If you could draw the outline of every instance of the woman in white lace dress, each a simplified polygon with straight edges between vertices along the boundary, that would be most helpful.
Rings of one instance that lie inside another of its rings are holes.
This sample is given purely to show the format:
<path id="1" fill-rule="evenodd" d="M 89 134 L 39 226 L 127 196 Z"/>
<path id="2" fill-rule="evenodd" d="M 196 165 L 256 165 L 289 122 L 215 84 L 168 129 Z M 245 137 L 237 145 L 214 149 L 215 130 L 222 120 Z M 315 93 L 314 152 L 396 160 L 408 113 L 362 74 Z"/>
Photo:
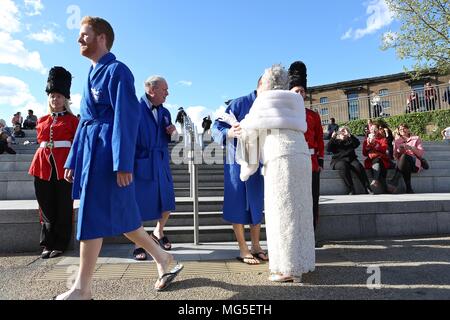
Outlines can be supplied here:
<path id="1" fill-rule="evenodd" d="M 242 165 L 241 179 L 245 181 L 258 167 L 254 160 L 259 160 L 264 164 L 263 171 L 265 182 L 265 216 L 267 240 L 269 255 L 269 268 L 271 272 L 269 280 L 279 282 L 296 282 L 301 281 L 301 274 L 315 270 L 315 246 L 313 225 L 311 181 L 311 163 L 309 151 L 303 134 L 307 128 L 303 98 L 299 95 L 288 91 L 288 73 L 281 65 L 275 65 L 266 70 L 262 78 L 262 88 L 249 113 L 241 123 L 243 132 L 240 143 L 242 158 L 237 161 Z M 257 144 L 254 136 L 258 137 Z"/>

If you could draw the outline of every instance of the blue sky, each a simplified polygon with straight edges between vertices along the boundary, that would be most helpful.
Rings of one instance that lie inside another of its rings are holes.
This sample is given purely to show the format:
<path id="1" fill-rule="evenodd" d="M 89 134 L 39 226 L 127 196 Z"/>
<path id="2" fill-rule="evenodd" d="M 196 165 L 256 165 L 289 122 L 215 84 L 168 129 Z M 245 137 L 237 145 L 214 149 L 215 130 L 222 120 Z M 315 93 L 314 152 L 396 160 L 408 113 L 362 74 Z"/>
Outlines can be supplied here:
<path id="1" fill-rule="evenodd" d="M 108 20 L 115 30 L 116 38 L 112 52 L 133 71 L 138 98 L 143 94 L 143 82 L 148 76 L 156 74 L 164 76 L 168 81 L 170 95 L 165 103 L 174 114 L 179 106 L 183 106 L 196 121 L 209 114 L 214 116 L 224 108 L 224 101 L 247 94 L 255 88 L 257 79 L 268 66 L 279 62 L 287 67 L 295 60 L 302 60 L 308 65 L 308 85 L 312 86 L 401 72 L 405 63 L 397 59 L 394 51 L 380 51 L 382 35 L 386 32 L 398 29 L 398 24 L 387 9 L 383 0 L 347 0 L 343 1 L 325 0 L 280 0 L 276 1 L 256 0 L 130 0 L 124 1 L 112 0 L 0 0 L 0 117 L 10 124 L 13 113 L 33 108 L 38 115 L 44 115 L 46 102 L 45 88 L 48 70 L 53 66 L 62 65 L 73 74 L 72 90 L 73 108 L 77 113 L 83 84 L 87 76 L 89 61 L 80 55 L 77 40 L 79 29 L 77 22 L 85 15 L 100 16 Z"/>

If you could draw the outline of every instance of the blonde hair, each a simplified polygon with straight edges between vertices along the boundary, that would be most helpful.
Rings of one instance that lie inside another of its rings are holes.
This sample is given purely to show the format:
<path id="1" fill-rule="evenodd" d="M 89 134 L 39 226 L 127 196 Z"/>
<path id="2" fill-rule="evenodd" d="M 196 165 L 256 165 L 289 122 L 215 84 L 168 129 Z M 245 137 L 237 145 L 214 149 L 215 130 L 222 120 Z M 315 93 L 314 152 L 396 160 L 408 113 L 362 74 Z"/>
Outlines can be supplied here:
<path id="1" fill-rule="evenodd" d="M 68 113 L 72 115 L 73 115 L 73 113 L 70 107 L 71 103 L 72 104 L 70 100 L 66 98 L 65 99 L 64 104 L 65 110 Z M 48 95 L 48 114 L 52 114 L 54 111 L 52 109 L 50 101 L 50 95 Z"/>

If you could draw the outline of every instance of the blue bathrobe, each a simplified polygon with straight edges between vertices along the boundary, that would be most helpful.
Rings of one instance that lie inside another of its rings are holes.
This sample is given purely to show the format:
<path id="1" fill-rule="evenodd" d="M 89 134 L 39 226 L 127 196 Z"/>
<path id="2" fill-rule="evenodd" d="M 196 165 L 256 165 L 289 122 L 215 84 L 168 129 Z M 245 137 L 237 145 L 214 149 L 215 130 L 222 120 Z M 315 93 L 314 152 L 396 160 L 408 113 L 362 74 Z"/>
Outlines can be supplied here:
<path id="1" fill-rule="evenodd" d="M 264 198 L 264 179 L 261 173 L 260 169 L 245 182 L 240 181 L 240 165 L 234 162 L 230 164 L 225 163 L 224 168 L 224 193 L 223 218 L 227 221 L 236 224 L 260 224 L 263 218 Z M 256 90 L 254 92 L 246 96 L 238 98 L 232 101 L 226 110 L 226 113 L 232 112 L 239 122 L 247 115 L 252 105 L 256 98 Z M 212 129 L 212 134 L 213 138 L 216 143 L 225 145 L 227 139 L 227 135 L 230 125 L 216 119 Z M 236 139 L 234 139 L 234 144 L 230 147 L 235 151 L 236 143 Z"/>
<path id="2" fill-rule="evenodd" d="M 102 57 L 95 67 L 91 66 L 84 90 L 80 108 L 81 118 L 73 144 L 65 166 L 74 170 L 73 199 L 80 199 L 80 205 L 78 214 L 77 235 L 77 240 L 86 240 L 112 236 L 136 230 L 142 225 L 139 211 L 135 195 L 135 183 L 121 189 L 117 183 L 117 172 L 124 172 L 133 173 L 134 165 L 137 131 L 140 118 L 140 107 L 135 93 L 134 78 L 127 66 L 117 60 L 111 52 Z"/>
<path id="3" fill-rule="evenodd" d="M 142 116 L 139 126 L 136 149 L 135 170 L 136 196 L 141 215 L 143 221 L 160 219 L 163 212 L 175 210 L 175 196 L 172 175 L 170 169 L 170 159 L 168 145 L 171 140 L 171 136 L 166 133 L 166 127 L 172 124 L 170 112 L 161 105 L 158 109 L 158 120 L 156 120 L 153 114 L 147 98 L 145 94 L 140 100 L 140 104 Z"/>

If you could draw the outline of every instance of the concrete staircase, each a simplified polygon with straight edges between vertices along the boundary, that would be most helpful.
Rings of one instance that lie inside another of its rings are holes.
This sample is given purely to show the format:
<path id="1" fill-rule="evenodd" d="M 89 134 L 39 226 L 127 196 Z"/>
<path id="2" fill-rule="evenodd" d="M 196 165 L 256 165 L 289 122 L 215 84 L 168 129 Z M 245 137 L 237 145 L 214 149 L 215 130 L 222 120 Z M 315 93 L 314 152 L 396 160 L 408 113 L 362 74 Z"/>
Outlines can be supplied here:
<path id="1" fill-rule="evenodd" d="M 347 196 L 345 186 L 337 172 L 330 169 L 331 156 L 327 155 L 325 161 L 325 169 L 321 175 L 321 218 L 319 232 L 319 237 L 324 240 L 370 238 L 384 236 L 405 236 L 449 233 L 450 217 L 450 146 L 439 142 L 425 142 L 426 157 L 430 165 L 430 170 L 413 175 L 412 182 L 416 195 L 363 195 Z M 36 131 L 26 131 L 26 138 L 18 139 L 14 149 L 19 153 L 15 155 L 0 154 L 0 253 L 10 251 L 18 252 L 39 250 L 38 241 L 40 228 L 34 191 L 33 178 L 27 174 L 37 144 L 22 145 L 25 140 L 36 141 Z M 222 219 L 223 185 L 223 164 L 204 164 L 223 159 L 223 151 L 221 147 L 212 143 L 207 145 L 206 153 L 196 152 L 196 160 L 203 159 L 203 163 L 198 165 L 199 171 L 200 242 L 235 241 L 231 225 Z M 189 175 L 187 161 L 181 159 L 183 143 L 170 146 L 174 161 L 171 165 L 175 188 L 177 208 L 169 220 L 166 231 L 172 242 L 193 242 L 193 216 L 192 201 L 189 197 Z M 114 243 L 129 243 L 123 236 L 106 239 Z M 153 228 L 154 222 L 147 222 L 143 225 L 150 233 Z M 357 191 L 363 191 L 358 181 L 354 179 Z M 360 147 L 357 151 L 361 162 L 363 158 Z M 394 172 L 390 169 L 389 176 Z"/>

